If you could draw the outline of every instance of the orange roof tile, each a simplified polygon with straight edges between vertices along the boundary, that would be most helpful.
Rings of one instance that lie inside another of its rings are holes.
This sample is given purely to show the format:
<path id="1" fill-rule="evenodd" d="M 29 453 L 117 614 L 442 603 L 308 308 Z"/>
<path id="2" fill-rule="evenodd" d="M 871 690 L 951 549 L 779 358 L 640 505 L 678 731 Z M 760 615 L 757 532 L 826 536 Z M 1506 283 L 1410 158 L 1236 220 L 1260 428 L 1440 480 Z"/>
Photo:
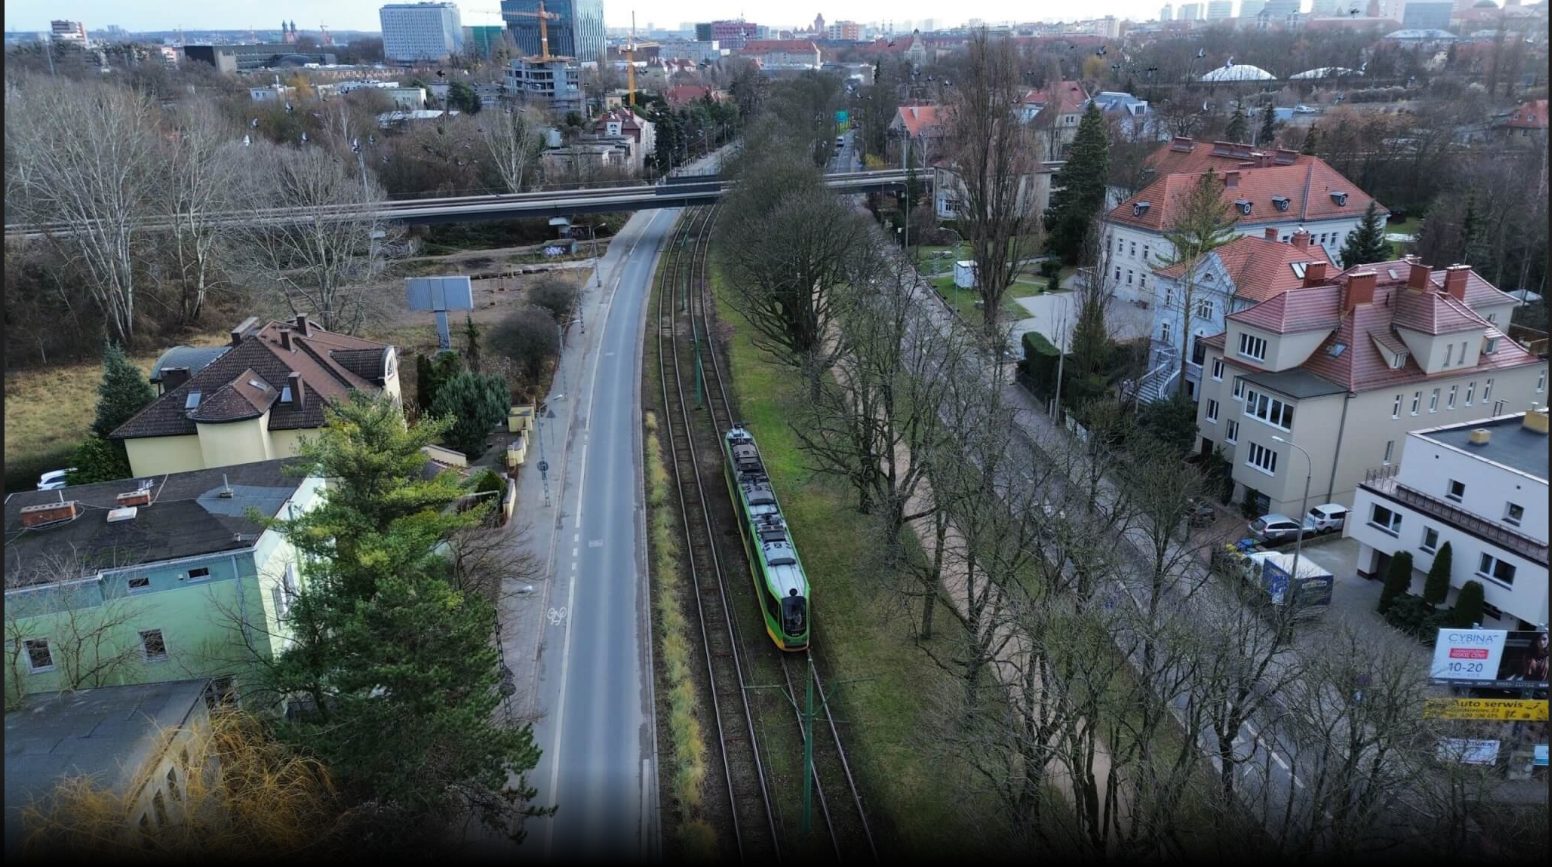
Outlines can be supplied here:
<path id="1" fill-rule="evenodd" d="M 1170 141 L 1162 144 L 1144 159 L 1145 166 L 1157 177 L 1175 173 L 1200 173 L 1210 168 L 1220 171 L 1257 165 L 1269 159 L 1273 164 L 1305 164 L 1314 158 L 1286 149 L 1257 149 L 1247 144 L 1220 141 L 1210 142 L 1198 142 L 1183 136 L 1176 136 Z"/>
<path id="2" fill-rule="evenodd" d="M 1022 102 L 1027 105 L 1039 105 L 1042 109 L 1056 105 L 1058 115 L 1080 111 L 1089 97 L 1080 82 L 1064 80 L 1043 89 L 1031 90 L 1023 97 Z"/>
<path id="3" fill-rule="evenodd" d="M 1301 246 L 1254 236 L 1241 236 L 1206 254 L 1203 258 L 1215 257 L 1229 276 L 1234 297 L 1263 302 L 1283 292 L 1303 286 L 1302 268 L 1296 273 L 1294 265 L 1330 261 L 1323 248 L 1312 244 Z M 1178 278 L 1186 272 L 1188 263 L 1182 262 L 1155 271 L 1161 277 Z"/>
<path id="4" fill-rule="evenodd" d="M 1513 128 L 1540 129 L 1544 130 L 1548 128 L 1548 99 L 1540 99 L 1525 102 L 1518 106 L 1508 121 L 1503 125 Z"/>
<path id="5" fill-rule="evenodd" d="M 1239 226 L 1361 216 L 1372 198 L 1323 161 L 1312 158 L 1303 164 L 1233 169 L 1215 173 L 1220 189 L 1220 201 L 1233 209 L 1229 214 Z M 1106 218 L 1112 221 L 1162 233 L 1173 221 L 1202 173 L 1173 173 L 1161 177 L 1110 211 Z M 1251 212 L 1245 214 L 1236 203 L 1248 203 Z M 1277 207 L 1281 198 L 1285 207 Z M 1382 214 L 1389 211 L 1381 206 Z"/>
<path id="6" fill-rule="evenodd" d="M 942 131 L 943 119 L 941 112 L 942 106 L 929 104 L 925 105 L 899 106 L 897 110 L 896 120 L 903 126 L 909 136 L 915 138 L 927 133 L 936 134 Z"/>

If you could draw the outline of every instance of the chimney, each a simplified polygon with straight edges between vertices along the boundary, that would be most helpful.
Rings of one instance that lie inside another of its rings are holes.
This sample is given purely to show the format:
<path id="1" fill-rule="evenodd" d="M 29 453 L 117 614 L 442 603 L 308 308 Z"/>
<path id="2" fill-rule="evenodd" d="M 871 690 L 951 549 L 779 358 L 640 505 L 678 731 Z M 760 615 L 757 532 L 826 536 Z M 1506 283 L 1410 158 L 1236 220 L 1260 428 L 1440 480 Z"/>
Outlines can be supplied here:
<path id="1" fill-rule="evenodd" d="M 305 384 L 298 372 L 293 371 L 287 375 L 287 385 L 291 393 L 291 407 L 298 410 L 305 409 Z"/>
<path id="2" fill-rule="evenodd" d="M 22 507 L 20 511 L 20 519 L 23 527 L 32 528 L 72 520 L 80 513 L 76 500 L 63 502 L 47 503 Z"/>
<path id="3" fill-rule="evenodd" d="M 1549 421 L 1548 408 L 1544 407 L 1538 408 L 1533 408 L 1525 414 L 1522 423 L 1523 429 L 1544 435 L 1548 435 L 1549 427 Z"/>
<path id="4" fill-rule="evenodd" d="M 1302 249 L 1306 249 L 1310 246 L 1311 238 L 1310 233 L 1302 228 L 1298 228 L 1293 234 L 1291 238 L 1292 244 L 1296 247 Z"/>
<path id="5" fill-rule="evenodd" d="M 1343 315 L 1350 314 L 1358 305 L 1372 304 L 1378 275 L 1373 271 L 1363 271 L 1354 273 L 1349 276 L 1345 302 L 1343 306 Z"/>
<path id="6" fill-rule="evenodd" d="M 116 502 L 119 507 L 126 507 L 149 506 L 151 503 L 151 492 L 148 488 L 131 492 L 117 495 Z"/>
<path id="7" fill-rule="evenodd" d="M 1278 238 L 1278 228 L 1271 226 L 1264 228 L 1264 239 L 1270 241 L 1276 241 Z"/>
<path id="8" fill-rule="evenodd" d="M 1240 171 L 1227 171 L 1224 175 L 1225 188 L 1238 188 L 1240 176 Z"/>
<path id="9" fill-rule="evenodd" d="M 1464 302 L 1468 275 L 1471 269 L 1469 265 L 1461 264 L 1450 265 L 1446 270 L 1445 283 L 1445 291 L 1457 300 Z"/>
<path id="10" fill-rule="evenodd" d="M 1303 282 L 1303 287 L 1310 287 L 1320 285 L 1325 282 L 1327 262 L 1309 262 L 1305 267 Z"/>
<path id="11" fill-rule="evenodd" d="M 232 346 L 236 346 L 240 344 L 245 337 L 251 332 L 258 321 L 257 316 L 251 316 L 241 322 L 230 331 L 230 342 Z"/>
<path id="12" fill-rule="evenodd" d="M 163 394 L 170 392 L 180 386 L 190 378 L 190 372 L 188 368 L 182 367 L 163 367 L 161 373 L 160 386 Z"/>
<path id="13" fill-rule="evenodd" d="M 1471 430 L 1468 437 L 1469 444 L 1476 446 L 1485 446 L 1490 443 L 1491 431 L 1486 428 L 1479 428 Z"/>
<path id="14" fill-rule="evenodd" d="M 308 315 L 304 313 L 300 313 L 295 316 L 294 322 L 296 331 L 303 337 L 310 336 L 310 327 Z"/>
<path id="15" fill-rule="evenodd" d="M 282 326 L 279 330 L 279 341 L 281 348 L 287 351 L 292 351 L 292 338 L 291 329 L 287 326 Z"/>
<path id="16" fill-rule="evenodd" d="M 1431 268 L 1413 259 L 1408 262 L 1409 270 L 1407 285 L 1408 290 L 1427 291 L 1430 287 Z"/>

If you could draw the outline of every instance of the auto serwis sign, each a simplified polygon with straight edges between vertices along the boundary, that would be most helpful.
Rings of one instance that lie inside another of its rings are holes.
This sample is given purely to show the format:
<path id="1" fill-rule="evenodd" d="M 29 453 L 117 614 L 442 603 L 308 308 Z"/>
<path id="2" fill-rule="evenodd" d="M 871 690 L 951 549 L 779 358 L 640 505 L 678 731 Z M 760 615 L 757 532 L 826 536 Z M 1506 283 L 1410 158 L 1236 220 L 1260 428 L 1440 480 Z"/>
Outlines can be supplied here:
<path id="1" fill-rule="evenodd" d="M 1431 670 L 1431 677 L 1438 680 L 1465 681 L 1494 681 L 1498 679 L 1498 672 L 1508 632 L 1501 630 L 1464 629 L 1440 629 L 1436 644 Z"/>

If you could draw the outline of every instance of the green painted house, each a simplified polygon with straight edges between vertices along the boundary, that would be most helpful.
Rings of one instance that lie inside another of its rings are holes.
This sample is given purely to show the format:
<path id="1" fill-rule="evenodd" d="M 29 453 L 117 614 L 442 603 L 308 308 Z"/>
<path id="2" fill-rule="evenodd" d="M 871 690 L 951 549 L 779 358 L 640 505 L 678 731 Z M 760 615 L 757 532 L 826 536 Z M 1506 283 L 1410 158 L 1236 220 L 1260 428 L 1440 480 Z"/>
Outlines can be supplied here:
<path id="1" fill-rule="evenodd" d="M 9 495 L 5 502 L 5 683 L 7 707 L 28 694 L 105 686 L 209 678 L 241 695 L 259 659 L 277 656 L 288 639 L 287 612 L 300 578 L 298 555 L 285 538 L 256 519 L 297 515 L 322 501 L 323 480 L 290 472 L 296 459 L 263 461 L 180 473 Z"/>

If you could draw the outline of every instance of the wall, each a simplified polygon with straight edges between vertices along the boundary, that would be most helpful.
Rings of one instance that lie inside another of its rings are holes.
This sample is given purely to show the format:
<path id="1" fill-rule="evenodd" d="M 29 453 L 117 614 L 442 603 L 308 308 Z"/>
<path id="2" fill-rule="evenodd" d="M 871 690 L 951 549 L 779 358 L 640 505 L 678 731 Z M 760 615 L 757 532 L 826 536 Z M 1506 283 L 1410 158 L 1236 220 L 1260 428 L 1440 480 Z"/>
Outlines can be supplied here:
<path id="1" fill-rule="evenodd" d="M 139 438 L 124 440 L 132 472 L 135 476 L 147 476 L 201 469 L 205 467 L 204 460 L 197 434 L 176 436 Z"/>
<path id="2" fill-rule="evenodd" d="M 1402 463 L 1397 476 L 1399 482 L 1430 496 L 1446 500 L 1449 481 L 1456 480 L 1465 484 L 1464 495 L 1456 506 L 1489 521 L 1498 522 L 1505 516 L 1507 502 L 1514 502 L 1524 508 L 1524 516 L 1515 531 L 1545 542 L 1548 538 L 1547 481 L 1503 465 L 1491 462 L 1491 453 L 1479 456 L 1436 441 L 1423 434 L 1412 433 L 1407 436 L 1407 459 Z M 1508 432 L 1495 429 L 1494 435 Z"/>
<path id="3" fill-rule="evenodd" d="M 273 457 L 270 451 L 268 427 L 269 415 L 267 411 L 260 417 L 246 421 L 217 424 L 197 423 L 199 445 L 205 467 L 216 467 L 267 460 Z"/>

